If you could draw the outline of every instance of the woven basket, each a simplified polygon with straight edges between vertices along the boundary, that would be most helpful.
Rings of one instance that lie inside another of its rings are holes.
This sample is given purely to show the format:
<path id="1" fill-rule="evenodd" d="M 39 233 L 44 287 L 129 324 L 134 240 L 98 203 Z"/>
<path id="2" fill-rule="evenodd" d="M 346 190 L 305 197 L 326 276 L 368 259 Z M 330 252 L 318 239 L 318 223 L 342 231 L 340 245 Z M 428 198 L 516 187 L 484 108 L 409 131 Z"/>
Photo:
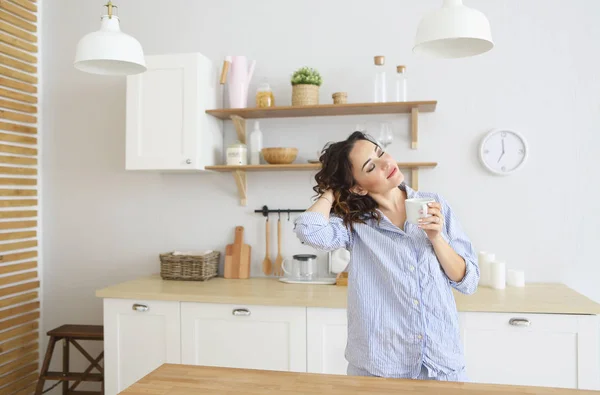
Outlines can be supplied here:
<path id="1" fill-rule="evenodd" d="M 337 92 L 332 95 L 334 105 L 335 104 L 346 104 L 347 102 L 347 92 Z"/>
<path id="2" fill-rule="evenodd" d="M 173 255 L 172 252 L 160 254 L 161 270 L 161 275 L 162 279 L 169 280 L 200 281 L 204 281 L 217 276 L 219 263 L 220 253 L 214 250 L 212 253 L 200 256 L 188 255 Z"/>
<path id="3" fill-rule="evenodd" d="M 293 85 L 292 90 L 292 106 L 319 105 L 319 86 L 315 85 L 307 84 L 299 84 L 297 85 Z"/>

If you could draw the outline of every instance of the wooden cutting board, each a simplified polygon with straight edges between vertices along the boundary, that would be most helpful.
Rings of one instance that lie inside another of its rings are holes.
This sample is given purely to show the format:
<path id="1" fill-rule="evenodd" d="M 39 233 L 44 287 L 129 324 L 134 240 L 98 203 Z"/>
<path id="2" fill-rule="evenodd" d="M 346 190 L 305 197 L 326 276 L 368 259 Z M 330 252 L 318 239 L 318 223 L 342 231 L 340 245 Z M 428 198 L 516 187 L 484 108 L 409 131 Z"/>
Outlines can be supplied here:
<path id="1" fill-rule="evenodd" d="M 244 228 L 238 225 L 235 229 L 234 243 L 226 246 L 225 256 L 224 277 L 226 278 L 241 279 L 246 279 L 250 277 L 250 265 L 251 247 L 247 244 L 243 243 Z"/>

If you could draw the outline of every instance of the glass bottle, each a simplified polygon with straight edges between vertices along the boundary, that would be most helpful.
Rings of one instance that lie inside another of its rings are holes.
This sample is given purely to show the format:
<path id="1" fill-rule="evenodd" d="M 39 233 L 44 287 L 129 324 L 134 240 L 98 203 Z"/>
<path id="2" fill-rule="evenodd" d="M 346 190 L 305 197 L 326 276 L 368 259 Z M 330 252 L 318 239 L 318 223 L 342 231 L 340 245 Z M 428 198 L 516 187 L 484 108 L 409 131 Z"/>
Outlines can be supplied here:
<path id="1" fill-rule="evenodd" d="M 386 102 L 386 75 L 384 67 L 385 63 L 385 56 L 375 56 L 374 59 L 375 68 L 374 73 L 374 81 L 373 85 L 374 89 L 374 102 Z"/>
<path id="2" fill-rule="evenodd" d="M 395 84 L 395 98 L 397 102 L 403 102 L 407 101 L 407 90 L 406 67 L 403 65 L 398 65 L 397 70 Z"/>
<path id="3" fill-rule="evenodd" d="M 262 137 L 262 133 L 259 127 L 259 121 L 255 121 L 253 130 L 250 134 L 250 164 L 255 165 L 260 164 L 260 161 L 263 141 Z"/>
<path id="4" fill-rule="evenodd" d="M 258 108 L 275 107 L 275 102 L 274 95 L 268 82 L 264 81 L 259 86 L 256 93 L 256 105 Z"/>

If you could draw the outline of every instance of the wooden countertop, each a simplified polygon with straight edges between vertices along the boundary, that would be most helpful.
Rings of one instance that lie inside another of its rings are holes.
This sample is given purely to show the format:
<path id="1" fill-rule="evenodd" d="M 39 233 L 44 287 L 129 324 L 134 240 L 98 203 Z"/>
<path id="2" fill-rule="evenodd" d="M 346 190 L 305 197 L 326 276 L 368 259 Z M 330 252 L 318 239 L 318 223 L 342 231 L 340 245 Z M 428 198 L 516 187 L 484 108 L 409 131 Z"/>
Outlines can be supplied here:
<path id="1" fill-rule="evenodd" d="M 162 280 L 157 274 L 111 286 L 97 291 L 96 296 L 103 298 L 114 298 L 215 303 L 261 305 L 297 306 L 333 308 L 346 308 L 347 287 L 331 285 L 285 284 L 271 278 L 253 278 L 245 280 L 214 278 L 204 282 L 168 281 Z M 600 314 L 600 305 L 562 284 L 543 284 L 528 284 L 523 288 L 512 288 L 508 287 L 504 290 L 496 290 L 481 286 L 474 295 L 464 295 L 454 291 L 458 310 L 462 312 L 496 312 L 529 313 L 586 314 Z"/>
<path id="2" fill-rule="evenodd" d="M 165 364 L 138 381 L 120 394 L 125 395 L 172 395 L 235 394 L 320 394 L 367 394 L 371 395 L 384 394 L 416 393 L 421 394 L 463 395 L 474 394 L 480 395 L 543 394 L 588 394 L 600 392 L 568 389 L 467 383 L 362 377 L 256 370 Z"/>

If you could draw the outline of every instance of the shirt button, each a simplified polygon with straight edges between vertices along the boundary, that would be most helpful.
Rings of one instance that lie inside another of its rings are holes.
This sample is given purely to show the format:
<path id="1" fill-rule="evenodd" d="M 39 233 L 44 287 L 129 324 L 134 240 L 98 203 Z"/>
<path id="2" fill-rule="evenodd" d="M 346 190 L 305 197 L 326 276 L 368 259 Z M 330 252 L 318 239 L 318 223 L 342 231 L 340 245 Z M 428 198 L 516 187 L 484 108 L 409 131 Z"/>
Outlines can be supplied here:
<path id="1" fill-rule="evenodd" d="M 417 337 L 420 341 L 423 337 L 423 336 L 419 334 Z"/>
<path id="2" fill-rule="evenodd" d="M 415 267 L 412 265 L 410 265 L 409 269 L 411 272 L 414 271 Z"/>
<path id="3" fill-rule="evenodd" d="M 420 302 L 416 299 L 414 299 L 413 302 L 416 307 L 419 303 Z"/>

